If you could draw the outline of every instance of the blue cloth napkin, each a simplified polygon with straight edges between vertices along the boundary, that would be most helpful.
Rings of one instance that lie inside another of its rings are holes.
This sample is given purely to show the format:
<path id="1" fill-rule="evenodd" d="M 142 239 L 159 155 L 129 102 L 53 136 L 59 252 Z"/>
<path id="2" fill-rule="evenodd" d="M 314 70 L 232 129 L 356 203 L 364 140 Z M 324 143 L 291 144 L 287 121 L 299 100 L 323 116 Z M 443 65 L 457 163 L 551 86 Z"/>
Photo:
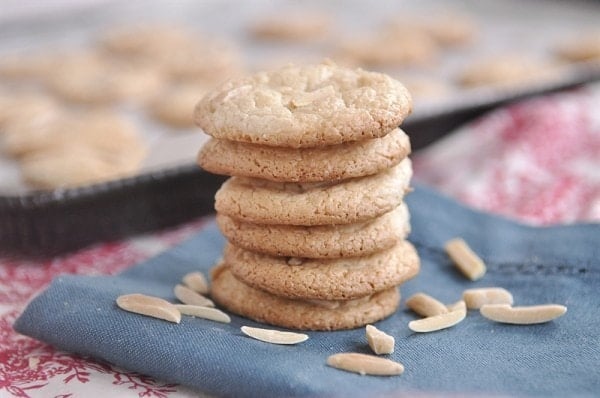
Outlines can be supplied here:
<path id="1" fill-rule="evenodd" d="M 231 324 L 223 324 L 184 316 L 179 325 L 118 310 L 114 300 L 121 294 L 139 292 L 174 300 L 172 289 L 185 273 L 195 270 L 208 271 L 220 254 L 225 240 L 213 224 L 186 242 L 117 276 L 62 276 L 55 279 L 48 289 L 31 302 L 14 326 L 17 331 L 71 352 L 94 357 L 167 381 L 180 383 L 217 396 L 281 397 L 286 396 L 378 396 L 455 394 L 529 396 L 599 396 L 600 387 L 600 225 L 581 225 L 546 228 L 533 228 L 470 210 L 423 187 L 418 187 L 407 199 L 412 215 L 413 231 L 410 238 L 421 254 L 422 268 L 420 275 L 400 288 L 404 298 L 422 290 L 446 302 L 456 302 L 467 287 L 501 286 L 513 292 L 516 306 L 558 302 L 569 307 L 566 315 L 547 324 L 522 326 L 493 323 L 472 310 L 463 322 L 450 329 L 428 334 L 413 334 L 406 325 L 416 317 L 404 307 L 376 326 L 396 337 L 396 350 L 388 357 L 405 364 L 405 374 L 395 377 L 362 376 L 326 367 L 325 362 L 329 354 L 351 351 L 369 353 L 363 329 L 334 332 L 309 332 L 310 340 L 295 346 L 277 346 L 250 339 L 239 332 L 242 325 L 261 326 L 254 322 L 233 315 Z M 487 263 L 488 272 L 482 280 L 470 283 L 455 270 L 442 250 L 445 240 L 462 236 Z"/>

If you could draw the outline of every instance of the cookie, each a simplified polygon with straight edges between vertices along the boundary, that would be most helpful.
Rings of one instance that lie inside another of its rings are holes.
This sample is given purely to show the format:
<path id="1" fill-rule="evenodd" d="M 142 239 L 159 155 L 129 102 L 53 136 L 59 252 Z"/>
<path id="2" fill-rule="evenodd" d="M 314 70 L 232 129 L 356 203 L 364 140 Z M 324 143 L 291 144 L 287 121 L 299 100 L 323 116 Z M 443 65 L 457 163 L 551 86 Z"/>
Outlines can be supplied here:
<path id="1" fill-rule="evenodd" d="M 99 46 L 106 51 L 113 54 L 121 57 L 150 58 L 159 57 L 169 53 L 176 49 L 183 49 L 193 45 L 194 39 L 190 33 L 174 25 L 156 25 L 149 24 L 147 25 L 129 26 L 111 29 L 108 34 L 104 35 L 99 41 Z"/>
<path id="2" fill-rule="evenodd" d="M 498 87 L 507 87 L 519 85 L 530 85 L 555 78 L 559 75 L 560 71 L 555 65 L 535 59 L 516 55 L 503 55 L 477 61 L 467 66 L 459 77 L 459 83 L 464 86 L 469 87 L 479 87 L 483 86 Z"/>
<path id="3" fill-rule="evenodd" d="M 397 288 L 391 288 L 364 298 L 344 302 L 336 301 L 312 301 L 292 300 L 276 296 L 248 286 L 236 279 L 225 264 L 214 268 L 211 273 L 212 279 L 211 296 L 217 304 L 232 312 L 256 321 L 287 328 L 306 330 L 338 330 L 355 328 L 378 321 L 392 314 L 398 307 L 400 296 Z"/>
<path id="4" fill-rule="evenodd" d="M 195 38 L 193 45 L 183 48 L 175 49 L 154 61 L 162 70 L 167 75 L 173 80 L 185 82 L 191 80 L 204 80 L 215 84 L 224 82 L 225 80 L 241 74 L 242 66 L 241 58 L 238 51 L 232 44 L 214 39 L 204 38 Z"/>
<path id="5" fill-rule="evenodd" d="M 247 250 L 274 256 L 281 256 L 315 258 L 329 258 L 363 256 L 390 248 L 409 234 L 410 228 L 408 209 L 404 203 L 395 209 L 375 219 L 363 223 L 327 226 L 314 226 L 310 227 L 286 225 L 265 225 L 242 222 L 218 213 L 216 219 L 222 234 L 231 242 L 237 246 Z"/>
<path id="6" fill-rule="evenodd" d="M 10 55 L 4 54 L 0 62 L 0 77 L 9 80 L 20 80 L 35 79 L 33 80 L 43 79 L 56 68 L 60 66 L 61 57 L 54 53 L 42 53 L 40 54 L 14 54 Z"/>
<path id="7" fill-rule="evenodd" d="M 389 249 L 359 257 L 348 257 L 336 259 L 313 259 L 270 256 L 249 251 L 230 244 L 226 246 L 224 253 L 224 262 L 228 264 L 233 274 L 241 281 L 248 285 L 282 297 L 297 299 L 344 300 L 362 297 L 396 286 L 415 276 L 419 269 L 419 261 L 415 248 L 406 240 L 398 242 Z"/>
<path id="8" fill-rule="evenodd" d="M 20 120 L 29 120 L 33 118 L 45 118 L 51 115 L 56 115 L 59 111 L 59 107 L 53 99 L 48 96 L 39 93 L 29 92 L 18 92 L 16 93 L 0 92 L 0 134 L 4 131 L 3 127 Z"/>
<path id="9" fill-rule="evenodd" d="M 2 139 L 2 150 L 9 155 L 17 157 L 52 147 L 59 147 L 72 144 L 80 144 L 111 153 L 128 153 L 133 156 L 145 152 L 145 146 L 134 125 L 117 114 L 109 111 L 91 111 L 80 113 L 61 113 L 44 118 L 36 118 L 16 121 L 6 126 Z"/>
<path id="10" fill-rule="evenodd" d="M 439 45 L 446 47 L 457 47 L 464 46 L 471 43 L 475 40 L 478 30 L 475 22 L 468 15 L 462 15 L 451 12 L 449 13 L 430 16 L 422 21 L 422 27 Z"/>
<path id="11" fill-rule="evenodd" d="M 27 155 L 19 161 L 20 170 L 23 179 L 29 186 L 40 189 L 66 188 L 90 184 L 127 176 L 132 174 L 138 169 L 141 158 L 133 153 L 129 156 L 121 156 L 101 151 L 82 145 L 66 145 L 59 147 L 53 147 Z"/>
<path id="12" fill-rule="evenodd" d="M 287 15 L 279 14 L 275 16 L 267 17 L 254 23 L 249 30 L 250 35 L 258 39 L 289 41 L 308 41 L 321 38 L 327 33 L 331 22 L 327 16 L 317 13 L 291 13 Z"/>
<path id="13" fill-rule="evenodd" d="M 258 73 L 248 77 L 229 81 L 202 99 L 195 108 L 195 122 L 208 134 L 216 138 L 273 146 L 298 148 L 340 144 L 346 142 L 384 136 L 401 124 L 412 108 L 412 101 L 409 93 L 401 83 L 383 74 L 339 67 L 331 63 L 323 63 L 318 65 L 302 66 L 290 65 L 274 71 Z"/>
<path id="14" fill-rule="evenodd" d="M 474 41 L 477 35 L 477 26 L 474 20 L 467 15 L 448 10 L 444 12 L 440 12 L 436 12 L 425 15 L 419 15 L 403 16 L 392 21 L 386 26 L 385 32 L 400 38 L 404 37 L 415 32 L 429 36 L 438 46 L 451 48 L 466 46 Z"/>
<path id="15" fill-rule="evenodd" d="M 423 103 L 437 101 L 450 97 L 453 91 L 453 87 L 447 81 L 431 76 L 423 76 L 407 75 L 409 76 L 404 76 L 400 79 L 410 92 L 413 97 L 416 107 Z"/>
<path id="16" fill-rule="evenodd" d="M 386 31 L 374 36 L 356 38 L 340 43 L 338 53 L 335 57 L 367 67 L 421 66 L 430 65 L 436 61 L 439 51 L 438 47 L 432 37 L 417 29 L 396 29 L 390 32 Z"/>
<path id="17" fill-rule="evenodd" d="M 208 90 L 208 86 L 195 83 L 196 84 L 182 85 L 172 87 L 159 95 L 149 106 L 149 111 L 153 118 L 162 123 L 175 128 L 180 129 L 190 128 L 194 126 L 193 114 L 194 108 L 198 101 L 205 95 Z"/>
<path id="18" fill-rule="evenodd" d="M 403 196 L 409 188 L 409 183 L 412 172 L 411 161 L 407 158 L 395 166 L 376 175 L 334 182 L 308 183 L 281 183 L 243 177 L 232 177 L 224 183 L 215 196 L 215 207 L 218 212 L 242 221 L 263 224 L 301 225 L 306 226 L 317 225 L 348 224 L 366 221 L 380 216 L 396 208 L 402 201 Z"/>
<path id="19" fill-rule="evenodd" d="M 67 66 L 63 67 L 49 79 L 48 86 L 51 91 L 64 100 L 75 103 L 97 105 L 129 100 L 143 102 L 156 96 L 164 84 L 164 79 L 157 69 L 121 63 L 98 62 L 84 66 L 75 65 L 71 67 Z"/>
<path id="20" fill-rule="evenodd" d="M 105 36 L 100 42 L 100 46 L 107 51 L 123 59 L 159 68 L 163 74 L 171 79 L 180 80 L 201 79 L 218 83 L 239 73 L 241 63 L 239 53 L 235 47 L 230 43 L 210 37 L 201 37 L 178 27 L 166 25 L 144 25 L 140 26 L 118 29 Z"/>
<path id="21" fill-rule="evenodd" d="M 555 52 L 559 58 L 573 62 L 586 62 L 593 61 L 600 62 L 600 31 L 589 32 L 578 37 L 562 43 L 556 48 Z"/>
<path id="22" fill-rule="evenodd" d="M 212 173 L 236 176 L 251 177 L 283 182 L 312 182 L 338 180 L 375 174 L 396 165 L 410 153 L 410 144 L 408 136 L 398 128 L 382 138 L 350 142 L 326 147 L 293 149 L 243 143 L 213 138 L 206 143 L 198 155 L 198 162 L 201 167 Z"/>

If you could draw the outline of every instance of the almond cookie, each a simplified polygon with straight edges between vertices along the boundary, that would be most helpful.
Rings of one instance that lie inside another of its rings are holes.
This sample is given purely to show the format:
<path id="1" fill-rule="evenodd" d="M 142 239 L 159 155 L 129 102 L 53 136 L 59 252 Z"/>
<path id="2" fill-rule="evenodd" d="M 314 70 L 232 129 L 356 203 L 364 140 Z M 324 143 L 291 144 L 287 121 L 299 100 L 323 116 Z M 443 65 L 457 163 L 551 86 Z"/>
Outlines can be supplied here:
<path id="1" fill-rule="evenodd" d="M 334 182 L 308 183 L 281 183 L 243 177 L 232 177 L 224 183 L 215 195 L 215 208 L 217 212 L 242 221 L 263 224 L 275 224 L 311 226 L 316 225 L 350 224 L 370 220 L 391 211 L 399 205 L 408 189 L 412 171 L 411 160 L 407 158 L 395 166 L 376 175 Z"/>
<path id="2" fill-rule="evenodd" d="M 407 241 L 400 241 L 392 248 L 365 256 L 334 259 L 311 259 L 268 256 L 248 251 L 230 244 L 225 247 L 224 260 L 230 267 L 231 272 L 241 281 L 248 285 L 282 297 L 297 299 L 344 300 L 362 297 L 396 286 L 415 276 L 419 269 L 419 259 L 413 246 Z"/>
<path id="3" fill-rule="evenodd" d="M 110 32 L 100 39 L 99 44 L 105 50 L 115 55 L 126 57 L 139 57 L 143 58 L 148 57 L 158 57 L 178 49 L 183 49 L 193 45 L 194 41 L 193 35 L 177 26 L 171 25 L 164 25 L 148 24 L 146 25 L 130 26 L 111 29 Z"/>
<path id="4" fill-rule="evenodd" d="M 287 15 L 277 15 L 268 17 L 258 21 L 250 27 L 250 34 L 256 38 L 263 39 L 289 41 L 307 41 L 321 38 L 326 34 L 331 22 L 327 16 L 319 13 L 291 13 Z"/>
<path id="5" fill-rule="evenodd" d="M 331 63 L 323 63 L 318 65 L 302 66 L 289 65 L 273 72 L 263 72 L 247 77 L 227 82 L 199 102 L 195 110 L 195 122 L 208 134 L 216 138 L 266 145 L 297 148 L 339 144 L 346 142 L 384 136 L 401 124 L 412 108 L 412 101 L 409 93 L 401 83 L 383 74 L 339 67 Z"/>
<path id="6" fill-rule="evenodd" d="M 195 79 L 204 80 L 215 83 L 221 83 L 231 77 L 240 75 L 241 67 L 242 62 L 236 48 L 229 43 L 213 39 L 205 38 L 196 38 L 193 46 L 182 48 L 175 50 L 154 61 L 163 71 L 166 74 L 173 79 L 185 82 L 186 80 Z"/>
<path id="7" fill-rule="evenodd" d="M 477 25 L 473 19 L 466 15 L 462 15 L 450 12 L 451 13 L 430 16 L 422 21 L 423 28 L 436 42 L 445 47 L 455 47 L 467 45 L 475 40 L 478 30 Z"/>
<path id="8" fill-rule="evenodd" d="M 28 54 L 4 54 L 0 62 L 0 78 L 4 78 L 7 80 L 32 79 L 43 79 L 57 67 L 61 66 L 61 57 L 54 53 L 43 53 L 39 54 L 33 53 Z"/>
<path id="9" fill-rule="evenodd" d="M 343 301 L 318 301 L 292 300 L 276 296 L 249 286 L 236 279 L 230 271 L 228 266 L 222 264 L 212 269 L 212 298 L 220 305 L 230 311 L 253 320 L 291 329 L 312 330 L 338 330 L 355 328 L 378 321 L 392 314 L 398 307 L 400 296 L 397 288 L 391 288 L 369 296 L 355 300 Z"/>
<path id="10" fill-rule="evenodd" d="M 154 97 L 164 85 L 164 79 L 157 69 L 122 63 L 110 63 L 101 61 L 96 64 L 91 64 L 84 67 L 76 66 L 70 67 L 64 66 L 49 79 L 48 84 L 50 90 L 63 99 L 70 102 L 86 104 L 107 104 L 123 100 L 144 101 Z"/>
<path id="11" fill-rule="evenodd" d="M 143 63 L 157 67 L 166 75 L 175 80 L 203 79 L 210 81 L 221 82 L 239 72 L 240 58 L 238 52 L 230 43 L 207 37 L 203 37 L 175 26 L 163 25 L 141 25 L 141 26 L 118 29 L 105 36 L 100 43 L 101 47 L 123 59 Z"/>
<path id="12" fill-rule="evenodd" d="M 407 206 L 403 203 L 396 209 L 377 218 L 363 223 L 353 224 L 309 227 L 288 225 L 265 225 L 241 222 L 222 214 L 217 214 L 217 222 L 221 231 L 230 242 L 246 250 L 277 256 L 301 257 L 310 258 L 331 258 L 361 256 L 384 250 L 392 247 L 401 239 L 405 238 L 410 231 L 409 216 Z"/>
<path id="13" fill-rule="evenodd" d="M 559 57 L 565 60 L 573 62 L 584 62 L 595 61 L 600 62 L 600 30 L 593 32 L 589 32 L 578 37 L 570 39 L 570 40 L 560 44 L 555 51 L 558 56 Z"/>
<path id="14" fill-rule="evenodd" d="M 80 144 L 108 152 L 136 154 L 145 152 L 145 146 L 134 125 L 117 114 L 109 111 L 92 111 L 80 113 L 62 113 L 46 118 L 34 118 L 30 120 L 19 120 L 6 126 L 2 142 L 2 148 L 8 155 L 19 156 L 53 147 L 60 147 L 70 144 Z"/>
<path id="15" fill-rule="evenodd" d="M 481 60 L 468 65 L 459 77 L 459 81 L 463 86 L 470 87 L 486 86 L 495 87 L 508 87 L 518 85 L 529 85 L 556 78 L 560 72 L 556 65 L 552 65 L 551 63 L 523 56 L 509 54 Z"/>
<path id="16" fill-rule="evenodd" d="M 193 83 L 169 88 L 166 92 L 161 93 L 150 105 L 149 110 L 152 116 L 157 120 L 172 127 L 180 129 L 190 128 L 194 126 L 193 110 L 196 104 L 206 93 L 208 89 L 207 85 L 203 85 L 196 83 Z"/>
<path id="17" fill-rule="evenodd" d="M 398 128 L 384 137 L 345 143 L 328 147 L 293 149 L 243 143 L 213 138 L 206 143 L 198 155 L 198 164 L 209 172 L 227 175 L 260 178 L 273 181 L 288 182 L 313 182 L 339 180 L 375 174 L 396 165 L 410 153 L 410 144 L 408 136 Z"/>
<path id="18" fill-rule="evenodd" d="M 348 40 L 340 44 L 340 48 L 337 55 L 343 59 L 364 66 L 375 67 L 406 66 L 415 65 L 424 66 L 432 64 L 438 56 L 439 49 L 434 40 L 428 35 L 418 29 L 410 28 L 397 28 L 369 37 L 364 37 Z"/>
<path id="19" fill-rule="evenodd" d="M 44 118 L 58 113 L 59 107 L 51 97 L 39 93 L 29 92 L 18 92 L 16 93 L 0 92 L 0 134 L 4 129 L 2 128 L 12 122 L 26 119 L 29 120 L 33 118 Z"/>
<path id="20" fill-rule="evenodd" d="M 30 154 L 21 159 L 19 164 L 23 180 L 32 187 L 42 189 L 64 188 L 84 185 L 122 177 L 133 174 L 139 166 L 141 158 L 132 154 L 121 156 L 80 145 L 67 145 L 59 147 L 54 147 Z"/>

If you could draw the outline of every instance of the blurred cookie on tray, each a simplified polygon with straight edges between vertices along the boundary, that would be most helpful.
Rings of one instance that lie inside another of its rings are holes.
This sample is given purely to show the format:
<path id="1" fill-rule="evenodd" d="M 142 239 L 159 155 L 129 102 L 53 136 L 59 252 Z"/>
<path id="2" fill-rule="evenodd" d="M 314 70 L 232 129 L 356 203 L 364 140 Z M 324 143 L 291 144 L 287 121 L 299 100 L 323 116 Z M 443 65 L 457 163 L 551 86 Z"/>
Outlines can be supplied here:
<path id="1" fill-rule="evenodd" d="M 345 60 L 345 64 L 352 62 L 362 66 L 369 67 L 412 66 L 428 66 L 435 62 L 439 55 L 438 47 L 433 39 L 421 31 L 410 28 L 395 27 L 372 34 L 368 34 L 356 37 L 350 37 L 339 43 L 339 47 L 332 57 L 336 60 L 340 59 Z"/>
<path id="2" fill-rule="evenodd" d="M 456 91 L 456 87 L 446 80 L 436 76 L 433 74 L 421 74 L 399 73 L 398 75 L 394 75 L 394 77 L 401 81 L 410 92 L 417 106 L 423 103 L 439 102 L 447 98 Z"/>
<path id="3" fill-rule="evenodd" d="M 555 53 L 558 58 L 566 61 L 575 63 L 584 62 L 593 62 L 600 65 L 600 30 L 595 31 L 584 32 L 560 42 L 555 49 Z"/>
<path id="4" fill-rule="evenodd" d="M 192 32 L 183 28 L 165 25 L 141 25 L 132 27 L 123 27 L 108 34 L 99 40 L 99 47 L 118 59 L 158 68 L 169 79 L 173 81 L 192 79 L 208 79 L 221 81 L 239 72 L 242 67 L 242 58 L 236 47 L 230 42 Z"/>
<path id="5" fill-rule="evenodd" d="M 178 130 L 194 127 L 193 114 L 194 108 L 199 99 L 203 97 L 212 87 L 208 82 L 202 83 L 195 82 L 195 83 L 173 85 L 168 87 L 151 102 L 148 107 L 149 114 L 154 120 Z"/>
<path id="6" fill-rule="evenodd" d="M 54 52 L 45 51 L 40 52 L 5 54 L 1 57 L 0 64 L 0 79 L 5 80 L 19 81 L 29 79 L 36 80 L 43 79 L 59 65 L 60 59 Z"/>
<path id="7" fill-rule="evenodd" d="M 26 91 L 2 90 L 0 93 L 0 137 L 5 130 L 7 125 L 10 125 L 11 121 L 22 119 L 27 119 L 43 117 L 58 112 L 59 107 L 54 99 L 47 95 L 36 91 Z"/>
<path id="8" fill-rule="evenodd" d="M 427 15 L 420 15 L 422 14 L 401 17 L 396 20 L 389 23 L 389 29 L 392 31 L 397 30 L 400 32 L 411 30 L 418 31 L 428 36 L 437 44 L 443 48 L 451 48 L 465 47 L 474 43 L 477 39 L 479 33 L 479 29 L 477 23 L 474 18 L 469 15 L 450 10 L 439 10 Z"/>
<path id="9" fill-rule="evenodd" d="M 555 79 L 562 73 L 562 69 L 555 63 L 523 54 L 502 54 L 476 60 L 466 66 L 459 75 L 457 80 L 460 85 L 466 88 L 490 87 L 495 88 L 511 88 L 536 84 Z"/>
<path id="10" fill-rule="evenodd" d="M 127 153 L 115 153 L 108 151 L 103 151 L 83 145 L 66 145 L 46 149 L 26 155 L 20 160 L 19 164 L 23 180 L 31 186 L 40 189 L 47 189 L 66 188 L 80 186 L 128 176 L 136 172 L 139 167 L 139 159 L 134 155 Z"/>
<path id="11" fill-rule="evenodd" d="M 56 95 L 65 101 L 81 104 L 99 105 L 108 104 L 124 101 L 143 102 L 150 98 L 154 97 L 164 84 L 164 79 L 157 69 L 142 65 L 135 65 L 131 63 L 117 62 L 105 58 L 98 54 L 91 54 L 87 57 L 73 60 L 65 64 L 48 78 L 48 88 Z"/>
<path id="12" fill-rule="evenodd" d="M 290 12 L 267 16 L 255 21 L 248 28 L 249 34 L 256 39 L 261 40 L 295 42 L 304 42 L 322 39 L 329 33 L 332 23 L 331 19 L 324 13 L 315 11 L 311 12 L 305 11 L 300 12 Z"/>
<path id="13" fill-rule="evenodd" d="M 130 175 L 138 171 L 146 153 L 146 146 L 135 126 L 120 116 L 110 111 L 95 111 L 77 112 L 64 110 L 34 117 L 26 117 L 19 119 L 12 119 L 4 126 L 0 141 L 2 152 L 16 159 L 22 172 L 23 179 L 34 187 L 48 189 L 78 185 Z"/>

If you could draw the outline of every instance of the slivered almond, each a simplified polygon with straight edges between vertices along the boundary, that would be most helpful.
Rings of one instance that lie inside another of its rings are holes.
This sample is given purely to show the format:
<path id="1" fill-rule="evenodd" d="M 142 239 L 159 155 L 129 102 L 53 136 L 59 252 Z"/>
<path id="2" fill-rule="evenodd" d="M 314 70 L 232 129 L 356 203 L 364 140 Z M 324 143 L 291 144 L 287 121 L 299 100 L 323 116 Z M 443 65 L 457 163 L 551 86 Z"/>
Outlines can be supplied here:
<path id="1" fill-rule="evenodd" d="M 355 353 L 338 353 L 328 357 L 327 361 L 327 365 L 338 369 L 365 375 L 390 376 L 402 374 L 404 371 L 404 366 L 400 363 L 387 359 L 365 354 Z"/>
<path id="2" fill-rule="evenodd" d="M 513 297 L 511 293 L 505 289 L 497 287 L 468 289 L 463 292 L 463 297 L 468 309 L 478 309 L 487 304 L 504 304 L 513 305 Z"/>
<path id="3" fill-rule="evenodd" d="M 39 364 L 40 360 L 40 358 L 38 357 L 29 357 L 28 360 L 28 368 L 31 370 L 36 370 Z"/>
<path id="4" fill-rule="evenodd" d="M 416 293 L 406 300 L 406 305 L 412 310 L 416 313 L 422 316 L 427 317 L 446 313 L 449 311 L 444 304 L 432 297 L 424 293 Z"/>
<path id="5" fill-rule="evenodd" d="M 449 304 L 446 306 L 449 312 L 450 311 L 462 310 L 466 312 L 467 308 L 466 304 L 464 300 L 460 300 L 454 303 L 450 304 Z"/>
<path id="6" fill-rule="evenodd" d="M 185 304 L 201 306 L 208 307 L 214 307 L 214 303 L 209 299 L 203 296 L 191 289 L 185 286 L 179 284 L 174 287 L 174 293 L 178 300 Z"/>
<path id="7" fill-rule="evenodd" d="M 303 261 L 301 258 L 295 257 L 291 257 L 287 260 L 287 264 L 290 265 L 296 266 L 298 265 L 302 265 Z"/>
<path id="8" fill-rule="evenodd" d="M 182 279 L 183 284 L 200 294 L 209 294 L 209 287 L 206 279 L 204 275 L 200 272 L 192 272 L 185 275 Z"/>
<path id="9" fill-rule="evenodd" d="M 325 308 L 332 310 L 340 307 L 341 304 L 340 301 L 328 300 L 310 299 L 308 299 L 303 301 L 320 307 Z"/>
<path id="10" fill-rule="evenodd" d="M 281 331 L 270 329 L 257 328 L 246 326 L 242 326 L 241 331 L 248 336 L 261 341 L 274 344 L 290 345 L 300 343 L 307 340 L 309 336 L 305 334 L 299 333 Z"/>
<path id="11" fill-rule="evenodd" d="M 389 335 L 372 325 L 366 325 L 366 337 L 369 345 L 374 352 L 379 355 L 382 354 L 388 354 L 393 353 L 394 349 L 395 341 L 394 337 Z"/>
<path id="12" fill-rule="evenodd" d="M 123 310 L 147 316 L 165 320 L 176 323 L 179 323 L 181 319 L 181 314 L 177 308 L 172 304 L 160 298 L 139 294 L 120 295 L 116 300 L 117 306 Z"/>
<path id="13" fill-rule="evenodd" d="M 176 304 L 175 307 L 179 310 L 181 314 L 210 320 L 218 322 L 227 323 L 231 322 L 230 316 L 218 309 L 204 306 L 191 305 L 183 304 Z"/>
<path id="14" fill-rule="evenodd" d="M 334 87 L 330 85 L 326 86 L 317 90 L 296 95 L 296 97 L 291 100 L 292 104 L 297 107 L 309 105 L 316 101 L 329 97 L 335 97 L 336 93 Z"/>
<path id="15" fill-rule="evenodd" d="M 486 272 L 486 266 L 479 256 L 476 255 L 463 239 L 459 238 L 456 238 L 449 241 L 445 244 L 445 250 L 458 269 L 468 278 L 473 281 L 477 280 L 483 277 Z"/>
<path id="16" fill-rule="evenodd" d="M 555 319 L 563 315 L 567 312 L 567 308 L 562 305 L 552 304 L 528 306 L 513 307 L 507 304 L 490 304 L 481 306 L 480 313 L 484 317 L 497 322 L 513 324 L 533 324 L 544 323 Z"/>
<path id="17" fill-rule="evenodd" d="M 466 316 L 466 310 L 462 309 L 458 309 L 446 313 L 409 322 L 408 326 L 412 331 L 423 333 L 437 331 L 451 327 L 462 321 Z"/>

